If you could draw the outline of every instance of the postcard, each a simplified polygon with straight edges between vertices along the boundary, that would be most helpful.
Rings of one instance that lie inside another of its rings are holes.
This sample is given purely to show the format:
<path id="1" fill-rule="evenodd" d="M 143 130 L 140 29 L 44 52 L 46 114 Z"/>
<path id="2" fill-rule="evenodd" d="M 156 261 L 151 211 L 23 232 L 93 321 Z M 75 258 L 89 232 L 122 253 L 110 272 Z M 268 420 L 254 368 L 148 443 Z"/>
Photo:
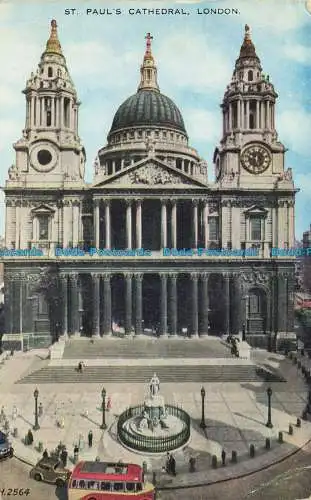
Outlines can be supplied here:
<path id="1" fill-rule="evenodd" d="M 0 114 L 1 196 L 0 211 L 0 499 L 12 496 L 34 499 L 173 499 L 260 498 L 290 500 L 310 496 L 311 381 L 310 340 L 311 313 L 310 144 L 311 120 L 309 106 L 311 1 L 171 1 L 24 2 L 0 2 L 1 51 Z"/>

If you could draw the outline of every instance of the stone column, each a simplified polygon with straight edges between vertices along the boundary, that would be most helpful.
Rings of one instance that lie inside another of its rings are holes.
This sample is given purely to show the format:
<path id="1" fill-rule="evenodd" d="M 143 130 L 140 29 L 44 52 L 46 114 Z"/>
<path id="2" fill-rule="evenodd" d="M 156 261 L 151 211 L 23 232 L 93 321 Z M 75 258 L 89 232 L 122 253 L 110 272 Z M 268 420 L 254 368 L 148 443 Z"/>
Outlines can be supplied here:
<path id="1" fill-rule="evenodd" d="M 260 104 L 258 100 L 256 102 L 256 129 L 258 130 L 260 127 L 260 108 L 259 104 Z"/>
<path id="2" fill-rule="evenodd" d="M 170 280 L 170 291 L 169 304 L 170 314 L 169 312 L 170 320 L 170 334 L 173 336 L 177 335 L 177 325 L 178 313 L 178 309 L 177 282 L 177 277 L 178 277 L 177 273 L 171 273 L 169 274 Z"/>
<path id="3" fill-rule="evenodd" d="M 104 334 L 107 335 L 111 335 L 112 333 L 112 328 L 111 307 L 111 275 L 109 274 L 105 274 L 104 276 L 103 274 L 104 288 Z"/>
<path id="4" fill-rule="evenodd" d="M 100 247 L 100 200 L 96 199 L 93 200 L 94 208 L 94 231 L 95 247 L 98 248 Z"/>
<path id="5" fill-rule="evenodd" d="M 139 335 L 143 333 L 142 328 L 142 288 L 143 274 L 135 274 L 135 335 Z"/>
<path id="6" fill-rule="evenodd" d="M 289 200 L 288 205 L 288 228 L 289 226 L 288 233 L 288 244 L 289 248 L 293 248 L 294 247 L 295 237 L 295 221 L 294 202 Z"/>
<path id="7" fill-rule="evenodd" d="M 125 334 L 128 335 L 132 333 L 132 280 L 133 274 L 131 273 L 127 273 L 124 275 L 125 279 L 126 290 L 125 297 L 125 308 L 126 312 L 125 313 Z"/>
<path id="8" fill-rule="evenodd" d="M 245 128 L 245 122 L 244 118 L 245 108 L 245 104 L 243 100 L 241 100 L 241 106 L 240 104 L 241 112 L 240 117 L 241 129 Z"/>
<path id="9" fill-rule="evenodd" d="M 20 216 L 21 212 L 20 201 L 17 201 L 16 204 L 16 211 L 15 234 L 15 247 L 16 249 L 20 249 Z"/>
<path id="10" fill-rule="evenodd" d="M 208 281 L 209 277 L 208 273 L 202 273 L 201 276 L 201 316 L 200 335 L 208 335 L 209 313 L 209 302 L 208 285 Z"/>
<path id="11" fill-rule="evenodd" d="M 225 334 L 228 335 L 230 334 L 230 274 L 228 273 L 223 273 L 224 287 L 224 320 Z"/>
<path id="12" fill-rule="evenodd" d="M 136 202 L 136 243 L 137 249 L 141 249 L 142 247 L 142 201 L 139 199 L 137 199 Z"/>
<path id="13" fill-rule="evenodd" d="M 167 275 L 163 273 L 160 273 L 161 285 L 161 296 L 160 300 L 161 306 L 160 330 L 160 334 L 163 336 L 167 336 Z"/>
<path id="14" fill-rule="evenodd" d="M 92 275 L 93 287 L 93 305 L 92 303 L 93 311 L 93 335 L 99 337 L 100 335 L 100 282 L 101 278 L 100 274 L 94 274 Z"/>
<path id="15" fill-rule="evenodd" d="M 264 129 L 265 127 L 265 102 L 261 102 L 261 128 Z"/>
<path id="16" fill-rule="evenodd" d="M 229 130 L 230 132 L 233 128 L 232 112 L 232 103 L 230 103 L 229 106 Z"/>
<path id="17" fill-rule="evenodd" d="M 285 238 L 285 223 L 284 216 L 285 206 L 285 202 L 280 200 L 278 201 L 277 216 L 277 242 L 276 247 L 280 248 L 284 248 Z"/>
<path id="18" fill-rule="evenodd" d="M 172 248 L 177 248 L 177 207 L 176 200 L 172 200 L 171 222 L 171 224 L 172 237 L 171 238 Z"/>
<path id="19" fill-rule="evenodd" d="M 245 128 L 248 129 L 249 129 L 249 123 L 250 107 L 250 102 L 248 99 L 246 102 L 246 119 Z"/>
<path id="20" fill-rule="evenodd" d="M 111 245 L 111 239 L 110 220 L 110 202 L 111 201 L 107 200 L 105 202 L 105 247 L 106 249 L 110 249 Z"/>
<path id="21" fill-rule="evenodd" d="M 268 100 L 266 103 L 266 128 L 268 129 L 272 128 L 270 126 L 270 103 Z"/>
<path id="22" fill-rule="evenodd" d="M 232 333 L 235 335 L 239 335 L 242 331 L 243 324 L 242 313 L 242 305 L 244 308 L 243 314 L 246 309 L 245 300 L 242 300 L 241 292 L 240 277 L 239 273 L 235 273 L 233 276 L 233 282 L 232 301 L 233 309 L 234 313 L 232 319 Z M 245 323 L 246 325 L 246 320 Z"/>
<path id="23" fill-rule="evenodd" d="M 209 240 L 209 234 L 208 215 L 209 211 L 208 202 L 205 202 L 203 210 L 203 215 L 204 233 L 204 247 L 207 248 L 208 248 Z"/>
<path id="24" fill-rule="evenodd" d="M 5 329 L 6 333 L 10 334 L 13 333 L 13 302 L 14 298 L 13 289 L 13 282 L 11 277 L 6 274 L 5 277 L 5 290 L 4 299 L 5 321 Z"/>
<path id="25" fill-rule="evenodd" d="M 79 211 L 80 207 L 80 201 L 76 200 L 73 200 L 72 205 L 72 211 L 73 231 L 73 238 L 72 243 L 73 241 L 73 247 L 77 247 L 79 242 L 79 235 L 80 215 Z M 97 249 L 100 245 L 96 245 Z M 99 227 L 99 219 L 98 222 L 98 229 Z"/>
<path id="26" fill-rule="evenodd" d="M 127 241 L 127 249 L 132 249 L 132 200 L 126 200 L 126 221 Z"/>
<path id="27" fill-rule="evenodd" d="M 241 103 L 240 98 L 237 102 L 237 129 L 240 129 L 241 127 Z"/>
<path id="28" fill-rule="evenodd" d="M 70 320 L 71 326 L 71 334 L 75 334 L 79 333 L 79 315 L 78 310 L 79 306 L 78 301 L 78 279 L 79 275 L 76 273 L 70 275 L 70 314 L 71 322 Z"/>
<path id="29" fill-rule="evenodd" d="M 51 101 L 51 126 L 54 127 L 55 127 L 55 111 L 54 98 L 52 98 Z"/>
<path id="30" fill-rule="evenodd" d="M 194 337 L 198 337 L 198 274 L 196 273 L 192 273 L 191 275 L 192 289 L 192 314 L 191 335 Z"/>
<path id="31" fill-rule="evenodd" d="M 197 199 L 193 199 L 192 201 L 193 207 L 193 248 L 195 248 L 195 250 L 198 246 L 198 201 Z"/>
<path id="32" fill-rule="evenodd" d="M 61 275 L 60 279 L 61 281 L 61 290 L 62 295 L 61 300 L 63 308 L 62 315 L 63 316 L 62 321 L 62 334 L 66 336 L 68 335 L 68 276 L 66 273 L 65 275 Z"/>
<path id="33" fill-rule="evenodd" d="M 161 247 L 162 249 L 167 247 L 167 207 L 166 203 L 167 203 L 166 199 L 161 199 Z"/>

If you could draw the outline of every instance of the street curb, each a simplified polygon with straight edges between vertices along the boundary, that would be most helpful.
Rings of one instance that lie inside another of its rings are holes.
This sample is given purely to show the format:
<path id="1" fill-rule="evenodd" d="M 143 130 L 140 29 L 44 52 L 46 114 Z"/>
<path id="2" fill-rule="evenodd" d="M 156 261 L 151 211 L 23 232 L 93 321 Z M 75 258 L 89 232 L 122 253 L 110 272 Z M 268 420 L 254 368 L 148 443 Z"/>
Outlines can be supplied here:
<path id="1" fill-rule="evenodd" d="M 21 456 L 17 455 L 14 453 L 13 457 L 25 464 L 31 467 L 34 467 L 35 464 L 32 463 L 26 459 L 22 458 Z"/>
<path id="2" fill-rule="evenodd" d="M 241 479 L 252 475 L 270 468 L 271 467 L 281 463 L 293 456 L 304 448 L 311 443 L 311 438 L 302 445 L 302 446 L 295 449 L 283 457 L 272 461 L 268 464 L 258 467 L 250 471 L 235 474 L 231 476 L 226 478 L 199 482 L 191 484 L 182 485 L 162 486 L 157 487 L 157 491 L 164 491 L 186 489 L 202 487 L 227 482 L 232 480 Z M 33 468 L 35 464 L 34 464 L 20 456 L 14 454 L 15 458 L 25 464 Z"/>
<path id="3" fill-rule="evenodd" d="M 283 462 L 289 458 L 293 456 L 301 450 L 306 446 L 311 443 L 311 438 L 302 445 L 304 446 L 299 447 L 291 452 L 287 455 L 283 457 L 270 462 L 269 464 L 256 468 L 254 470 L 242 473 L 238 473 L 230 477 L 208 481 L 196 483 L 188 485 L 181 485 L 165 486 L 161 487 L 161 486 L 157 487 L 157 491 L 164 491 L 186 489 L 195 488 L 205 486 L 209 486 L 226 482 L 233 480 L 244 478 L 262 471 L 268 469 L 273 466 Z"/>

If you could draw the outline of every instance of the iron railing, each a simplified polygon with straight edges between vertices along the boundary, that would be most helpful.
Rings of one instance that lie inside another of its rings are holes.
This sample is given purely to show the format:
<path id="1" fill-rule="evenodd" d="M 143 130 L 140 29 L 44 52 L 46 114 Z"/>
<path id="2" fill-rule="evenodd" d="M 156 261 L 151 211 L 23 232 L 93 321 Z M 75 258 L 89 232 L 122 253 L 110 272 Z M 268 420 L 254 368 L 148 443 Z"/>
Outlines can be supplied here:
<path id="1" fill-rule="evenodd" d="M 190 437 L 191 418 L 184 410 L 179 407 L 168 405 L 164 405 L 168 415 L 176 417 L 183 422 L 183 429 L 178 433 L 174 435 L 162 436 L 147 436 L 136 434 L 132 432 L 123 425 L 130 419 L 137 416 L 142 416 L 145 408 L 143 404 L 138 406 L 132 407 L 125 410 L 119 417 L 117 427 L 117 432 L 119 440 L 126 446 L 141 452 L 161 453 L 179 448 L 187 443 Z"/>

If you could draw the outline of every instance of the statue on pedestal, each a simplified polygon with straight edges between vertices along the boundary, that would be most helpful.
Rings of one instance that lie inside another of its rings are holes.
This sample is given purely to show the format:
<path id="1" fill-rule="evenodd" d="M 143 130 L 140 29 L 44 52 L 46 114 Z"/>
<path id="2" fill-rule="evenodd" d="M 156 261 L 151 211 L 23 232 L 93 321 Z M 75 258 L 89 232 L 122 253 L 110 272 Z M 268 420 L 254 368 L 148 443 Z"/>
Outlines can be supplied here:
<path id="1" fill-rule="evenodd" d="M 158 378 L 156 373 L 155 372 L 152 378 L 151 378 L 149 386 L 150 390 L 150 394 L 151 398 L 154 398 L 158 394 L 160 387 L 160 383 L 159 378 Z"/>

